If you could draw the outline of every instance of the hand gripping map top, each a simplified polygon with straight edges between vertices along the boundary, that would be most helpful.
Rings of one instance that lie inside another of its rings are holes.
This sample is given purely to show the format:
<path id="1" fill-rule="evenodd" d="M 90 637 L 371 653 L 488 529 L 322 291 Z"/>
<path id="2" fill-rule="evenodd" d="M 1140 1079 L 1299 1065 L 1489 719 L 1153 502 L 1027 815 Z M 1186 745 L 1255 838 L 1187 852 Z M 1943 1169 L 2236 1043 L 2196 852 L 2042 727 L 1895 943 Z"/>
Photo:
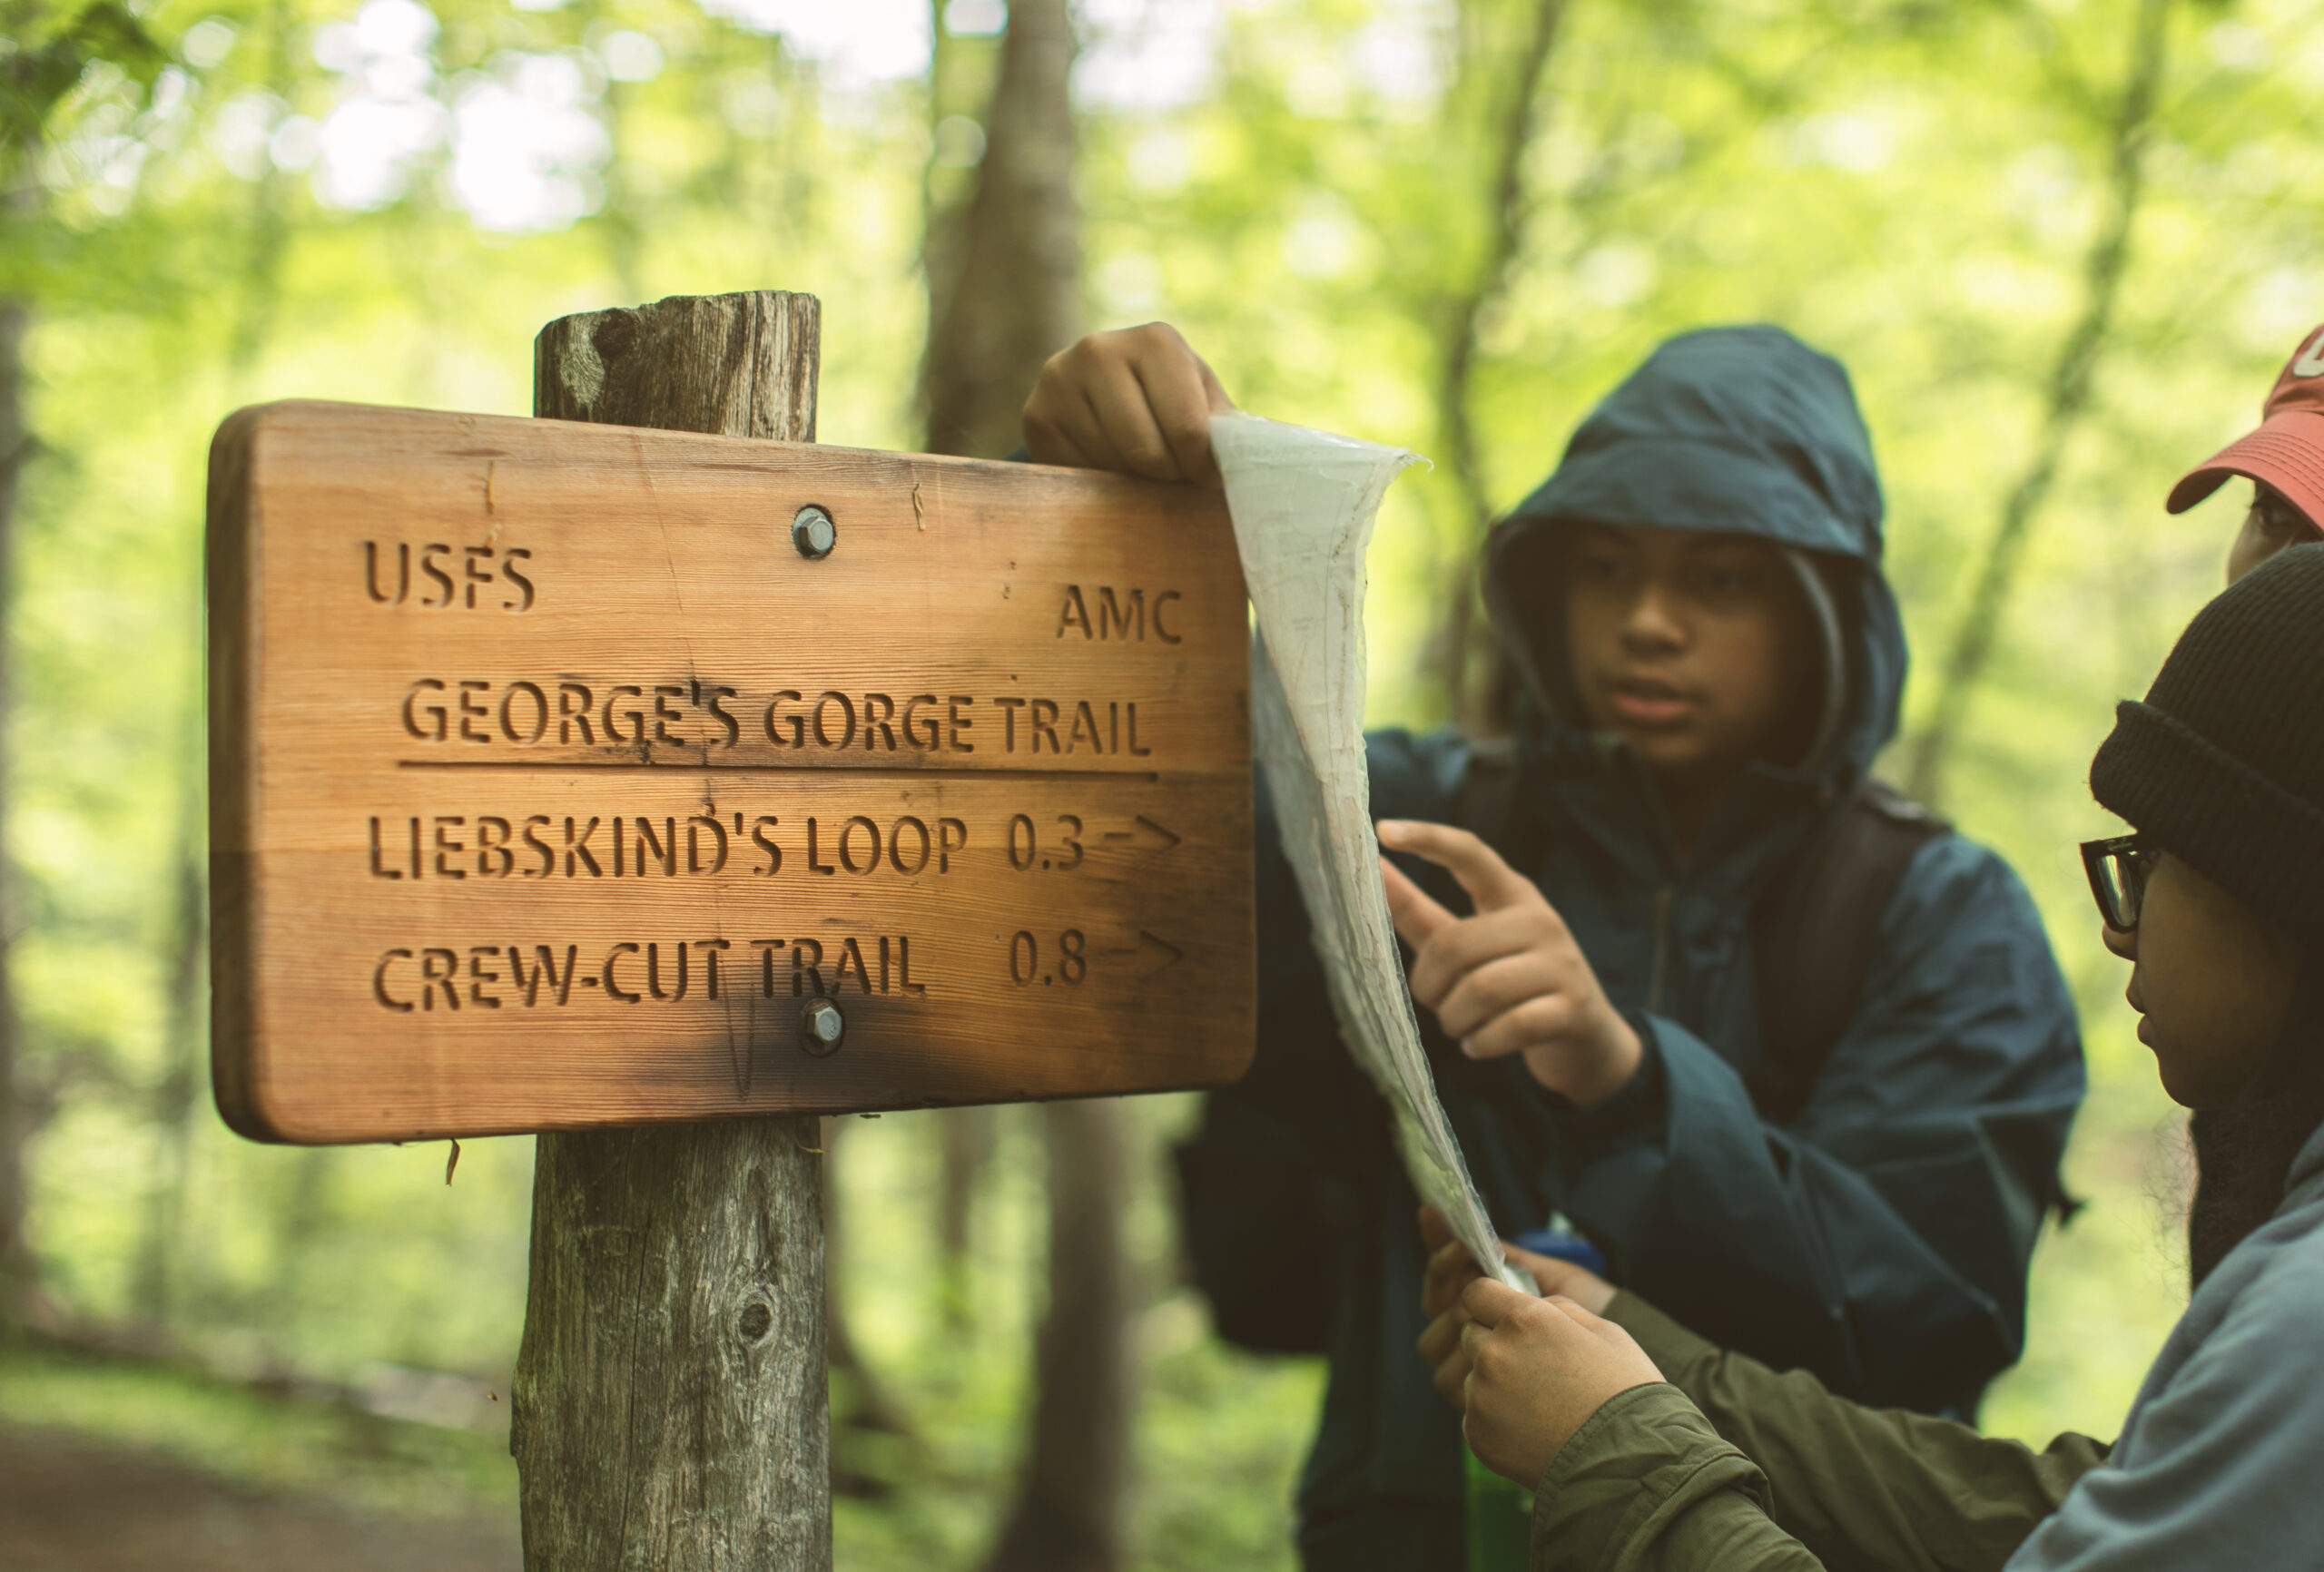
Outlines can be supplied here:
<path id="1" fill-rule="evenodd" d="M 1498 1242 L 1434 1089 L 1388 915 L 1371 813 L 1363 722 L 1366 678 L 1364 613 L 1366 549 L 1386 486 L 1418 457 L 1412 452 L 1247 416 L 1215 416 L 1209 427 L 1258 630 L 1253 670 L 1254 744 L 1300 889 L 1345 1043 L 1391 1105 L 1404 1166 L 1420 1198 L 1439 1209 L 1479 1262 L 1494 1263 L 1510 1286 L 1536 1292 L 1529 1278 L 1501 1263 Z"/>

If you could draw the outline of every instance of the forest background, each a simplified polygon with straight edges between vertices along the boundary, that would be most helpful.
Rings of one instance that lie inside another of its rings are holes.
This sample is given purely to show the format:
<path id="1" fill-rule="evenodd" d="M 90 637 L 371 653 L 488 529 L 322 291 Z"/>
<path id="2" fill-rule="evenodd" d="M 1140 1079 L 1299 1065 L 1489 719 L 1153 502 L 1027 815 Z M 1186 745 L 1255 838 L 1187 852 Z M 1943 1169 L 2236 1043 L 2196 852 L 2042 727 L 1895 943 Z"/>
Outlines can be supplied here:
<path id="1" fill-rule="evenodd" d="M 1663 335 L 1704 322 L 1777 320 L 1848 363 L 1887 482 L 1891 565 L 1916 653 L 1905 734 L 1885 766 L 2013 860 L 2033 888 L 2083 1012 L 2093 1086 L 2067 1162 L 2082 1213 L 2042 1238 L 2027 1355 L 1984 1404 L 1987 1428 L 2039 1440 L 2065 1426 L 2109 1435 L 2183 1296 L 2183 1141 L 2099 947 L 2073 842 L 2108 829 L 2083 786 L 2090 750 L 2220 576 L 2243 487 L 2175 520 L 2160 505 L 2178 470 L 2249 425 L 2275 370 L 2324 309 L 2324 162 L 2308 84 L 2324 79 L 2324 5 L 2259 0 L 1082 0 L 1046 57 L 1071 162 L 1049 161 L 1049 335 L 1164 318 L 1182 327 L 1246 408 L 1428 452 L 1390 496 L 1371 562 L 1374 720 L 1431 726 L 1469 712 L 1480 686 L 1472 556 L 1483 523 L 1547 473 L 1579 416 Z M 0 1012 L 0 1286 L 24 1336 L 0 1352 L 0 1420 L 75 1426 L 268 1482 L 354 1488 L 394 1510 L 514 1509 L 504 1396 L 524 1307 L 531 1142 L 420 1147 L 297 1151 L 242 1144 L 216 1120 L 206 1088 L 200 538 L 208 435 L 238 405 L 296 396 L 525 414 L 534 330 L 558 314 L 674 295 L 782 287 L 823 300 L 822 440 L 917 449 L 948 417 L 931 326 L 973 280 L 977 197 L 1040 69 L 994 98 L 1012 29 L 1068 15 L 1062 0 L 267 0 L 83 8 L 14 0 L 0 16 L 0 546 L 5 556 L 5 990 Z M 832 1154 L 842 1567 L 970 1566 L 991 1549 L 1019 1466 L 1049 1267 L 1044 1116 L 1009 1111 L 848 1121 Z M 1123 1566 L 1288 1566 L 1288 1495 L 1321 1387 L 1312 1361 L 1257 1360 L 1216 1343 L 1176 1256 L 1166 1151 L 1192 1098 L 1114 1104 L 1119 1227 L 1099 1235 L 1124 1287 L 1128 1476 L 1107 1502 Z M 1026 390 L 1022 342 L 936 437 L 990 452 Z"/>

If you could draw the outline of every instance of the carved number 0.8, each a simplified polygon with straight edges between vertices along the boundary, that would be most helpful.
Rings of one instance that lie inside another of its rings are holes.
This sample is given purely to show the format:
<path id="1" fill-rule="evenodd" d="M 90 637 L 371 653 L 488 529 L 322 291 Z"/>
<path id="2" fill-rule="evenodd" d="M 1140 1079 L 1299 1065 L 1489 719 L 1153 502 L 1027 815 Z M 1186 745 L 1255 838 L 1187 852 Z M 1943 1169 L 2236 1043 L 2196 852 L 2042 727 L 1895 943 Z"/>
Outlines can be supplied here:
<path id="1" fill-rule="evenodd" d="M 1079 839 L 1085 829 L 1082 819 L 1069 814 L 1058 816 L 1057 822 L 1067 830 L 1058 842 L 1068 860 L 1054 860 L 1039 856 L 1037 830 L 1030 817 L 1021 813 L 1010 817 L 1008 836 L 1008 852 L 1011 867 L 1019 871 L 1028 871 L 1038 866 L 1045 870 L 1068 870 L 1077 868 L 1086 853 Z"/>
<path id="2" fill-rule="evenodd" d="M 1050 975 L 1039 975 L 1039 945 L 1033 933 L 1020 929 L 1010 937 L 1009 967 L 1012 981 L 1019 987 L 1029 987 L 1037 979 L 1045 984 L 1052 980 Z M 1086 937 L 1080 929 L 1064 929 L 1059 939 L 1059 959 L 1054 979 L 1077 987 L 1087 976 Z"/>

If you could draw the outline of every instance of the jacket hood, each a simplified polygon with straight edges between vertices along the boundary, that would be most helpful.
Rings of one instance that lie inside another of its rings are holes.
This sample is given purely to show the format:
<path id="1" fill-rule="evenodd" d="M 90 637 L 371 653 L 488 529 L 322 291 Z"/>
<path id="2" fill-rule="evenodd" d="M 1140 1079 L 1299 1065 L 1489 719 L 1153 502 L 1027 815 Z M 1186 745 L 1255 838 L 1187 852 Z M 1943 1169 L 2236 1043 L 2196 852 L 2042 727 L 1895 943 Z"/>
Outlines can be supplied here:
<path id="1" fill-rule="evenodd" d="M 1896 731 L 1907 653 L 1897 606 L 1881 568 L 1884 506 L 1869 436 L 1842 364 L 1773 325 L 1700 329 L 1667 340 L 1581 422 L 1555 471 L 1496 528 L 1487 544 L 1485 595 L 1499 635 L 1552 734 L 1581 731 L 1581 713 L 1563 655 L 1561 531 L 1574 522 L 1712 531 L 1763 538 L 1784 547 L 1826 629 L 1825 718 L 1799 770 L 1827 782 L 1860 776 Z"/>

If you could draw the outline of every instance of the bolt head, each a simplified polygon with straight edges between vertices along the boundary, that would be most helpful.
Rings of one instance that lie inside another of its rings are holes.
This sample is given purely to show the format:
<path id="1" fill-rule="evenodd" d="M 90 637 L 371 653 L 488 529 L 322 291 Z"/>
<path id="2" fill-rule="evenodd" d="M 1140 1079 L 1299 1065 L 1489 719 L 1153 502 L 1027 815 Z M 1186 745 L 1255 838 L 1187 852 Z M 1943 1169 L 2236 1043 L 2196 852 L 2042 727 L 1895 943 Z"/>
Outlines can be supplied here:
<path id="1" fill-rule="evenodd" d="M 828 999 L 818 998 L 809 1002 L 801 1017 L 802 1046 L 814 1056 L 824 1056 L 837 1051 L 844 1037 L 845 1025 L 843 1014 L 837 1006 Z"/>
<path id="2" fill-rule="evenodd" d="M 808 505 L 798 509 L 792 525 L 792 537 L 796 549 L 802 556 L 811 560 L 820 560 L 830 555 L 836 543 L 836 526 L 828 512 L 819 506 Z"/>

